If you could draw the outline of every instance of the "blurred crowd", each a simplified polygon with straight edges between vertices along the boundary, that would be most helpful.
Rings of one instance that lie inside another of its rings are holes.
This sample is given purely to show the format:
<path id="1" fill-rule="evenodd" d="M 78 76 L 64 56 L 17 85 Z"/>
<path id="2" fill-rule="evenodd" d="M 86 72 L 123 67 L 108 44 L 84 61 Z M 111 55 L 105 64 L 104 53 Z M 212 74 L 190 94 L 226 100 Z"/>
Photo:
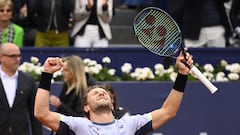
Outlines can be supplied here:
<path id="1" fill-rule="evenodd" d="M 71 46 L 78 47 L 109 47 L 109 42 L 112 38 L 111 28 L 110 24 L 115 14 L 116 14 L 115 9 L 125 10 L 129 9 L 134 10 L 139 10 L 151 6 L 158 7 L 168 12 L 176 21 L 180 26 L 183 33 L 185 47 L 239 47 L 240 33 L 240 11 L 238 7 L 240 7 L 238 0 L 60 0 L 41 0 L 0 0 L 0 43 L 12 42 L 21 47 L 25 46 L 44 47 L 67 47 Z"/>
<path id="2" fill-rule="evenodd" d="M 180 25 L 183 35 L 185 47 L 221 47 L 219 48 L 228 47 L 239 47 L 240 41 L 239 33 L 240 19 L 240 11 L 239 7 L 240 7 L 239 0 L 118 0 L 119 8 L 124 9 L 133 9 L 140 10 L 146 7 L 152 6 L 161 8 L 169 13 L 176 21 Z"/>

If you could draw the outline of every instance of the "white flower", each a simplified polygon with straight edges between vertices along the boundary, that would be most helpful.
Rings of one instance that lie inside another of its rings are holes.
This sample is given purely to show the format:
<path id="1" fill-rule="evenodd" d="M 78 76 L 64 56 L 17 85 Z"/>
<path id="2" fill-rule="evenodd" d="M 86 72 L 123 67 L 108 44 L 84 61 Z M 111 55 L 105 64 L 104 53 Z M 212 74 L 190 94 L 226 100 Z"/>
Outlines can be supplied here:
<path id="1" fill-rule="evenodd" d="M 90 74 L 95 74 L 96 70 L 96 68 L 94 67 L 87 67 L 86 66 L 85 71 Z"/>
<path id="2" fill-rule="evenodd" d="M 41 75 L 42 71 L 43 71 L 43 67 L 39 66 L 36 66 L 34 71 L 36 71 L 34 72 L 38 75 Z M 61 72 L 60 70 L 61 74 L 63 73 Z"/>
<path id="3" fill-rule="evenodd" d="M 96 66 L 97 65 L 97 61 L 96 60 L 92 60 L 89 62 L 89 66 Z"/>
<path id="4" fill-rule="evenodd" d="M 158 63 L 154 65 L 154 69 L 157 70 L 164 70 L 164 65 L 160 63 Z"/>
<path id="5" fill-rule="evenodd" d="M 227 82 L 228 80 L 228 78 L 226 77 L 224 72 L 218 72 L 216 75 L 216 81 L 219 82 Z"/>
<path id="6" fill-rule="evenodd" d="M 135 71 L 130 75 L 135 78 L 137 79 L 135 80 L 142 80 L 153 79 L 155 77 L 152 71 L 149 67 L 146 67 L 142 68 L 136 68 Z"/>
<path id="7" fill-rule="evenodd" d="M 20 65 L 18 69 L 21 71 L 30 73 L 35 71 L 36 67 L 39 67 L 33 64 L 34 63 L 25 62 L 24 63 Z"/>
<path id="8" fill-rule="evenodd" d="M 154 67 L 154 75 L 151 68 L 150 67 L 138 68 L 140 67 L 136 68 L 132 74 L 131 71 L 132 69 L 133 71 L 133 67 L 131 63 L 124 63 L 121 67 L 122 74 L 123 73 L 129 74 L 132 78 L 128 80 L 153 80 L 161 79 L 159 80 L 161 80 L 165 79 L 173 81 L 175 81 L 177 74 L 176 67 L 172 65 L 168 69 L 164 69 L 164 68 L 163 64 L 159 63 L 155 64 Z M 216 73 L 219 69 L 215 70 L 213 65 L 208 63 L 209 64 L 206 64 L 202 67 L 195 65 L 201 69 L 203 68 L 203 73 L 205 77 L 211 81 L 222 82 L 232 81 L 236 80 L 240 80 L 239 78 L 240 72 L 240 64 L 236 63 L 228 64 L 228 62 L 224 60 L 220 60 L 220 69 L 224 67 L 223 71 Z M 95 76 L 96 77 L 101 74 L 106 74 L 105 69 L 107 69 L 108 74 L 109 74 L 114 77 L 116 72 L 116 70 L 112 68 L 109 69 L 106 64 L 112 63 L 110 58 L 106 56 L 101 60 L 104 65 L 98 64 L 96 60 L 92 60 L 89 58 L 82 59 L 85 65 L 85 72 L 86 72 Z M 37 57 L 32 56 L 30 59 L 31 62 L 24 62 L 19 66 L 19 70 L 24 72 L 29 73 L 36 79 L 40 79 L 39 78 L 42 72 L 43 68 Z M 56 81 L 54 79 L 60 79 L 58 78 L 62 76 L 62 71 L 58 71 L 53 74 L 53 79 L 52 81 Z M 191 80 L 194 80 L 198 78 L 191 72 L 190 71 Z M 106 80 L 110 78 L 106 78 L 102 80 Z M 103 71 L 105 72 L 100 72 Z M 227 73 L 229 74 L 224 74 Z"/>
<path id="9" fill-rule="evenodd" d="M 171 66 L 169 68 L 165 70 L 165 73 L 170 73 L 174 72 L 174 68 L 175 67 Z"/>
<path id="10" fill-rule="evenodd" d="M 171 73 L 170 74 L 170 79 L 171 81 L 175 81 L 178 73 L 177 72 L 173 72 Z"/>
<path id="11" fill-rule="evenodd" d="M 221 60 L 220 63 L 221 66 L 224 67 L 229 64 L 228 63 L 226 60 Z"/>
<path id="12" fill-rule="evenodd" d="M 147 72 L 148 78 L 149 79 L 154 79 L 155 76 L 154 75 L 151 69 L 152 68 L 146 67 L 145 66 L 144 71 Z"/>
<path id="13" fill-rule="evenodd" d="M 26 64 L 29 64 L 27 62 L 23 62 L 18 68 L 19 70 L 23 72 L 27 72 Z"/>
<path id="14" fill-rule="evenodd" d="M 214 68 L 212 64 L 205 64 L 203 67 L 206 72 L 213 72 L 214 70 Z"/>
<path id="15" fill-rule="evenodd" d="M 158 63 L 154 65 L 155 73 L 155 74 L 159 76 L 164 76 L 162 75 L 166 72 L 165 71 L 163 64 Z"/>
<path id="16" fill-rule="evenodd" d="M 114 76 L 116 72 L 116 70 L 114 69 L 109 69 L 108 72 L 111 76 Z"/>
<path id="17" fill-rule="evenodd" d="M 121 67 L 121 71 L 124 73 L 128 73 L 126 74 L 130 73 L 131 69 L 132 71 L 132 65 L 129 63 L 124 63 Z"/>
<path id="18" fill-rule="evenodd" d="M 38 64 L 39 63 L 39 59 L 37 57 L 31 56 L 30 61 L 34 64 Z"/>
<path id="19" fill-rule="evenodd" d="M 85 66 L 89 67 L 93 67 L 97 65 L 97 61 L 96 60 L 92 60 L 88 58 L 85 58 L 83 61 L 83 62 L 85 65 Z"/>
<path id="20" fill-rule="evenodd" d="M 213 81 L 214 79 L 214 75 L 212 73 L 208 72 L 204 72 L 203 74 L 208 80 Z"/>
<path id="21" fill-rule="evenodd" d="M 140 76 L 139 78 L 140 75 L 138 74 L 142 74 L 142 70 L 140 68 L 136 68 L 134 72 L 132 73 L 131 74 L 132 77 L 138 79 L 136 80 L 140 80 Z"/>
<path id="22" fill-rule="evenodd" d="M 230 65 L 227 65 L 225 68 L 226 70 L 231 72 L 234 73 L 240 73 L 240 67 L 239 63 L 234 63 Z"/>
<path id="23" fill-rule="evenodd" d="M 228 76 L 229 79 L 232 80 L 239 80 L 239 75 L 235 73 L 229 73 Z"/>
<path id="24" fill-rule="evenodd" d="M 83 61 L 84 64 L 86 65 L 90 65 L 89 62 L 90 64 L 91 60 L 90 58 L 85 58 Z"/>
<path id="25" fill-rule="evenodd" d="M 91 74 L 98 74 L 102 69 L 103 68 L 102 65 L 98 64 L 94 65 L 96 66 L 92 66 L 85 68 L 88 73 Z"/>
<path id="26" fill-rule="evenodd" d="M 108 57 L 104 57 L 102 60 L 103 63 L 107 64 L 111 63 L 111 59 Z"/>
<path id="27" fill-rule="evenodd" d="M 92 60 L 88 58 L 85 58 L 83 61 L 85 65 L 85 72 L 89 73 L 90 74 L 98 74 L 103 68 L 101 64 L 98 64 L 96 60 Z"/>

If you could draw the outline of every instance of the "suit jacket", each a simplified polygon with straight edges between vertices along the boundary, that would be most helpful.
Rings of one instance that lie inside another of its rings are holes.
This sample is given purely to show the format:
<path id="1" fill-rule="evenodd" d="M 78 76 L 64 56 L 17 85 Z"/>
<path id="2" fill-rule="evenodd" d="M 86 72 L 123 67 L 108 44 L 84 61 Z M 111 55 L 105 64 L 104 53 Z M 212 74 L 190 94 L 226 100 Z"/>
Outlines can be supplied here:
<path id="1" fill-rule="evenodd" d="M 10 108 L 7 99 L 2 82 L 2 79 L 0 79 L 0 134 L 3 135 L 8 135 L 8 131 L 10 127 L 11 127 L 13 135 L 30 135 L 28 131 L 32 130 L 32 135 L 42 135 L 42 127 L 40 123 L 34 118 L 34 103 L 36 91 L 35 83 L 32 77 L 31 76 L 19 71 L 18 78 L 18 87 L 17 85 L 16 95 L 12 108 Z"/>
<path id="2" fill-rule="evenodd" d="M 103 11 L 102 4 L 102 0 L 97 0 L 97 6 L 98 4 L 96 11 L 97 9 L 97 18 L 103 31 L 106 36 L 107 39 L 112 39 L 112 35 L 110 25 L 111 20 L 112 20 L 114 8 L 113 10 L 113 0 L 108 0 L 108 9 L 105 11 Z M 75 3 L 74 16 L 75 22 L 71 35 L 73 37 L 80 31 L 87 22 L 90 16 L 91 10 L 90 12 L 86 10 L 87 1 L 85 0 L 76 0 Z"/>
<path id="3" fill-rule="evenodd" d="M 58 30 L 60 32 L 68 31 L 69 29 L 69 25 L 68 27 L 70 15 L 73 11 L 74 7 L 74 0 L 30 0 L 29 13 L 29 18 L 36 27 L 38 31 L 43 32 L 47 32 L 51 29 L 49 28 L 53 23 L 54 25 L 54 30 Z M 53 19 L 54 21 L 51 20 Z"/>

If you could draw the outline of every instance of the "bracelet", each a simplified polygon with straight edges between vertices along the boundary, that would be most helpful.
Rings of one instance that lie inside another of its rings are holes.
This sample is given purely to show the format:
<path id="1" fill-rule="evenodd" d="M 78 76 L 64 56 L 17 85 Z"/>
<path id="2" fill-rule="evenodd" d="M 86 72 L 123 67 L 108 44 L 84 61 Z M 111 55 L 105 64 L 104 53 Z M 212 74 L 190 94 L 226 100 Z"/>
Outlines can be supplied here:
<path id="1" fill-rule="evenodd" d="M 187 81 L 188 75 L 184 75 L 180 73 L 178 73 L 177 77 L 174 84 L 173 89 L 180 92 L 184 92 Z"/>
<path id="2" fill-rule="evenodd" d="M 52 78 L 53 74 L 45 72 L 42 72 L 41 78 L 40 81 L 38 88 L 41 88 L 45 90 L 50 91 L 51 83 Z"/>

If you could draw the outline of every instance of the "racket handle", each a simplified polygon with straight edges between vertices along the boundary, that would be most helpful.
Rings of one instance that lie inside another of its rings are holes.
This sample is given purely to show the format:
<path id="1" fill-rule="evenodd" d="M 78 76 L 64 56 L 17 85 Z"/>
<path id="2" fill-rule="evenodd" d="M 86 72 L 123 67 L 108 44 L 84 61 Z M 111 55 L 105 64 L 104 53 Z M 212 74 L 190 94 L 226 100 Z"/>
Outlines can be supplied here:
<path id="1" fill-rule="evenodd" d="M 207 87 L 212 94 L 213 94 L 219 89 L 213 85 L 199 70 L 198 68 L 193 65 L 192 66 L 190 69 L 193 73 L 193 74 L 197 76 L 200 81 Z"/>

